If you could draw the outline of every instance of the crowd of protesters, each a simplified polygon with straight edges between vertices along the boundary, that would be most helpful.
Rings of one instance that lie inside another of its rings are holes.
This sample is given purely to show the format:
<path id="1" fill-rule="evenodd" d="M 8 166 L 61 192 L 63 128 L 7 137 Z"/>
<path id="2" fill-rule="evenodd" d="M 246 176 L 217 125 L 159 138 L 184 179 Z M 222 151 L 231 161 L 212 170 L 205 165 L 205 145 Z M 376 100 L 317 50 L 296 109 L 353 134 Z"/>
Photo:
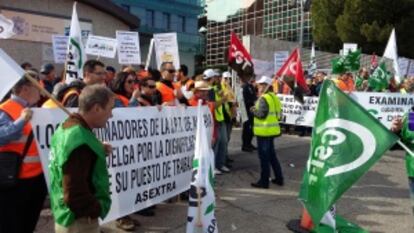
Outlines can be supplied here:
<path id="1" fill-rule="evenodd" d="M 161 65 L 159 70 L 153 69 L 145 70 L 144 66 L 126 66 L 117 71 L 114 67 L 108 66 L 97 60 L 87 60 L 83 67 L 83 79 L 66 84 L 63 72 L 59 76 L 54 64 L 44 64 L 38 71 L 29 63 L 22 64 L 22 68 L 65 107 L 79 107 L 79 113 L 72 114 L 62 125 L 59 134 L 70 134 L 68 129 L 75 127 L 87 129 L 79 131 L 84 133 L 95 127 L 100 127 L 110 116 L 111 102 L 106 100 L 113 97 L 113 107 L 138 107 L 155 106 L 161 111 L 164 106 L 197 106 L 199 101 L 208 106 L 214 119 L 214 125 L 211 137 L 211 145 L 215 155 L 215 176 L 230 172 L 233 160 L 229 158 L 227 149 L 236 115 L 238 105 L 231 85 L 231 73 L 213 69 L 207 69 L 201 74 L 189 78 L 187 66 L 182 65 L 176 69 L 172 63 L 166 62 Z M 31 132 L 30 120 L 33 114 L 29 107 L 57 108 L 58 104 L 53 100 L 41 95 L 38 89 L 24 76 L 1 102 L 0 109 L 0 150 L 9 148 L 19 138 L 18 152 L 23 153 L 24 144 L 30 144 L 30 150 L 26 157 L 33 156 L 28 164 L 23 161 L 19 188 L 0 193 L 0 205 L 6 215 L 1 217 L 0 232 L 32 232 L 35 228 L 47 192 L 38 152 L 33 139 L 29 142 L 19 139 L 23 134 L 26 138 Z M 100 159 L 100 154 L 82 145 L 65 154 L 65 166 L 53 168 L 51 182 L 58 182 L 64 186 L 53 187 L 51 191 L 63 195 L 63 200 L 57 195 L 51 194 L 52 209 L 55 216 L 57 232 L 69 232 L 75 226 L 86 230 L 88 226 L 94 227 L 98 222 L 84 226 L 84 219 L 95 219 L 101 215 L 103 210 L 92 203 L 108 203 L 105 198 L 101 200 L 94 195 L 95 191 L 94 185 L 103 185 L 87 179 L 97 171 L 90 169 Z M 242 150 L 249 152 L 256 150 L 252 142 L 254 127 L 254 108 L 258 90 L 252 85 L 254 78 L 241 78 L 244 99 L 249 120 L 243 124 Z M 117 220 L 116 227 L 130 232 L 141 224 L 127 216 Z M 154 208 L 150 207 L 137 213 L 147 216 L 154 216 Z M 269 108 L 266 113 L 262 111 L 260 120 L 265 123 Z M 268 184 L 252 183 L 258 188 L 268 188 Z M 108 102 L 97 101 L 93 102 L 96 95 Z M 51 151 L 59 151 L 52 143 Z M 66 141 L 62 141 L 58 147 L 65 145 Z M 282 177 L 277 177 L 281 186 Z M 274 147 L 269 143 L 269 151 Z M 70 218 L 77 218 L 74 223 Z M 62 211 L 62 200 L 65 206 Z M 25 172 L 27 166 L 30 171 Z M 112 93 L 105 91 L 103 87 Z M 93 139 L 90 145 L 94 145 Z M 59 171 L 64 172 L 60 176 Z"/>

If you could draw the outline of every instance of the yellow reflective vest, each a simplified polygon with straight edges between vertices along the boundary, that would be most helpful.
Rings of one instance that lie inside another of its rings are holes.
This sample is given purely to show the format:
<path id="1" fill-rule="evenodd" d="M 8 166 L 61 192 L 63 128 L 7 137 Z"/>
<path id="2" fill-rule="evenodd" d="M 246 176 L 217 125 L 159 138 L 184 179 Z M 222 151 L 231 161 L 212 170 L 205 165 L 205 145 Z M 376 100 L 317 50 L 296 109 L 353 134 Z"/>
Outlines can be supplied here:
<path id="1" fill-rule="evenodd" d="M 268 115 L 264 119 L 260 119 L 254 116 L 254 125 L 253 127 L 254 135 L 259 136 L 265 137 L 276 136 L 280 135 L 280 127 L 279 122 L 281 110 L 281 103 L 277 96 L 273 92 L 269 92 L 264 94 L 261 98 L 264 98 L 269 107 Z M 255 107 L 257 111 L 259 105 L 259 101 L 257 101 Z"/>
<path id="2" fill-rule="evenodd" d="M 218 122 L 223 122 L 224 120 L 223 108 L 224 104 L 221 105 L 215 108 L 215 120 Z M 215 101 L 216 103 L 220 101 L 221 101 L 222 97 L 219 94 L 219 90 L 215 85 L 213 88 L 215 95 Z"/>

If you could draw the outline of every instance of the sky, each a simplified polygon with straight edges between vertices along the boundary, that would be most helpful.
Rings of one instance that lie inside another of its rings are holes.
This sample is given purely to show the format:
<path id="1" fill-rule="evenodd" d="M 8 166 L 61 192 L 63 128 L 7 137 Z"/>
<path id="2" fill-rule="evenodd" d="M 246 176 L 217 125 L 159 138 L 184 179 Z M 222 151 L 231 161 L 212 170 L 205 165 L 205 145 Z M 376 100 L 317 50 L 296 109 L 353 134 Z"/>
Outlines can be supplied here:
<path id="1" fill-rule="evenodd" d="M 246 8 L 252 5 L 252 3 L 256 0 L 206 0 L 207 8 L 207 14 L 208 20 L 220 21 L 221 22 L 226 21 L 227 17 L 227 16 L 235 14 L 238 10 L 242 8 Z"/>

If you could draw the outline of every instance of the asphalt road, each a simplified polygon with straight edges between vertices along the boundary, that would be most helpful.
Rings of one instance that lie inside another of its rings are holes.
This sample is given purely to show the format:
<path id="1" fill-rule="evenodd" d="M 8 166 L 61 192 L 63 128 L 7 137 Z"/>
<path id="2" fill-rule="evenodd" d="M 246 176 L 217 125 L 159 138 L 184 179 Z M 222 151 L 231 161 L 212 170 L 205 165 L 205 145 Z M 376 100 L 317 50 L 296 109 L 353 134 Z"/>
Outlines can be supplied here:
<path id="1" fill-rule="evenodd" d="M 297 198 L 304 167 L 308 156 L 310 137 L 299 137 L 295 135 L 284 135 L 276 140 L 276 149 L 285 177 L 285 186 L 281 187 L 272 184 L 268 190 L 251 188 L 250 183 L 257 180 L 259 169 L 258 157 L 256 152 L 250 153 L 240 152 L 240 135 L 241 131 L 236 129 L 233 133 L 229 148 L 229 155 L 234 161 L 231 173 L 223 175 L 217 177 L 217 205 L 216 214 L 220 233 L 240 232 L 245 233 L 279 233 L 290 232 L 285 225 L 289 220 L 299 218 L 302 208 Z M 352 222 L 357 224 L 372 233 L 407 233 L 414 232 L 414 217 L 411 210 L 403 153 L 402 151 L 389 151 L 383 157 L 369 172 L 348 191 L 344 195 L 337 204 L 337 213 Z M 141 227 L 137 228 L 135 232 L 144 233 L 159 233 L 163 232 L 178 233 L 185 233 L 187 210 L 187 202 L 181 202 L 158 204 L 156 210 L 156 217 L 145 217 L 137 215 L 131 216 L 141 223 Z M 53 232 L 53 222 L 49 208 L 45 209 L 38 224 L 38 232 Z M 103 226 L 102 230 L 106 233 L 123 231 L 117 230 L 113 222 Z"/>

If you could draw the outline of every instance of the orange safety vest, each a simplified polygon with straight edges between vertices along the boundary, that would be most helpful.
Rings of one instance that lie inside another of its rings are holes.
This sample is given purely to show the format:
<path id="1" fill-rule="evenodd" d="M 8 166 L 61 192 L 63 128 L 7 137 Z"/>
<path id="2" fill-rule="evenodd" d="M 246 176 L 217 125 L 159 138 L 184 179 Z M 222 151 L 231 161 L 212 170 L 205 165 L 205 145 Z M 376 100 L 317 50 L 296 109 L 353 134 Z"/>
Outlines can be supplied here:
<path id="1" fill-rule="evenodd" d="M 191 106 L 198 106 L 198 100 L 193 96 L 192 98 L 188 100 L 188 104 Z"/>
<path id="2" fill-rule="evenodd" d="M 178 86 L 175 84 L 173 84 L 174 88 L 174 89 L 173 89 L 161 82 L 157 82 L 156 85 L 157 90 L 161 93 L 162 99 L 162 103 L 166 102 L 170 102 L 175 100 L 176 98 L 175 94 L 174 94 L 175 88 L 176 90 Z"/>
<path id="3" fill-rule="evenodd" d="M 64 95 L 63 100 L 62 98 L 62 103 L 65 107 L 67 99 L 71 96 L 74 95 L 79 96 L 80 94 L 76 88 L 71 88 L 73 89 L 69 89 L 69 91 L 67 91 Z"/>
<path id="4" fill-rule="evenodd" d="M 338 79 L 336 83 L 339 89 L 342 89 L 340 90 L 350 92 L 354 91 L 354 83 L 352 79 L 346 81 L 346 82 L 342 80 L 340 80 Z"/>
<path id="5" fill-rule="evenodd" d="M 191 85 L 192 85 L 194 84 L 194 80 L 190 79 L 188 79 L 185 84 L 185 89 L 186 91 L 190 91 Z M 181 88 L 182 87 L 182 83 L 181 82 L 177 82 L 177 84 L 175 85 L 177 88 Z"/>
<path id="6" fill-rule="evenodd" d="M 43 103 L 41 107 L 44 108 L 57 108 L 58 106 L 52 99 L 48 99 L 47 101 Z"/>
<path id="7" fill-rule="evenodd" d="M 42 168 L 39 155 L 36 144 L 35 140 L 33 140 L 29 147 L 27 154 L 22 163 L 19 174 L 19 178 L 25 179 L 26 178 L 31 178 L 40 175 L 42 172 Z M 12 141 L 7 144 L 0 147 L 0 152 L 14 152 L 20 154 L 22 154 L 28 137 L 32 130 L 30 123 L 26 123 L 23 128 L 22 137 L 16 141 Z M 13 121 L 17 120 L 20 116 L 24 108 L 21 104 L 13 100 L 10 99 L 0 105 L 0 109 L 11 117 Z"/>
<path id="8" fill-rule="evenodd" d="M 122 95 L 118 94 L 117 97 L 122 103 L 123 103 L 124 107 L 128 107 L 129 103 L 129 102 L 128 98 L 127 98 Z"/>

